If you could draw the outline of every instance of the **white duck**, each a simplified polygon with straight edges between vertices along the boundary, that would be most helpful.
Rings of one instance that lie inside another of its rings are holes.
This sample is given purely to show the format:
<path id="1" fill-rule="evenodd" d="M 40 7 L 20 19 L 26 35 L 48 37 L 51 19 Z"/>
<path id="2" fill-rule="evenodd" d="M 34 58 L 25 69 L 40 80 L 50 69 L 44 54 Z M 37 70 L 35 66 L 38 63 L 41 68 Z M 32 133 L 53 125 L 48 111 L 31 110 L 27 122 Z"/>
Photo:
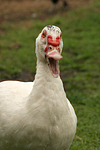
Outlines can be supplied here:
<path id="1" fill-rule="evenodd" d="M 61 31 L 58 27 L 49 25 L 45 27 L 39 35 L 36 40 L 36 47 L 37 65 L 37 69 L 34 83 L 30 82 L 9 81 L 5 81 L 0 83 L 0 150 L 68 150 L 71 144 L 75 134 L 76 130 L 77 119 L 73 108 L 69 101 L 66 97 L 61 79 L 60 80 L 59 71 L 58 61 L 62 58 L 61 54 L 63 43 L 61 36 Z"/>

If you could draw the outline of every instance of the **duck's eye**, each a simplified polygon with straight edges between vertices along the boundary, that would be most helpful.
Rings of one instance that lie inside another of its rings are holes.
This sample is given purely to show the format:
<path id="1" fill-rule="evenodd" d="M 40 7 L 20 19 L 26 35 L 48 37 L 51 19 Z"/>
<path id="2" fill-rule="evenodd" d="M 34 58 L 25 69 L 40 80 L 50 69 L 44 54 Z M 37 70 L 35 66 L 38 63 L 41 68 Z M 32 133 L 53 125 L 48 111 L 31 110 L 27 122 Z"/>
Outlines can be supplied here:
<path id="1" fill-rule="evenodd" d="M 47 33 L 45 29 L 42 34 L 42 37 L 45 38 Z"/>
<path id="2" fill-rule="evenodd" d="M 43 38 L 47 37 L 46 36 L 45 33 L 42 34 Z"/>

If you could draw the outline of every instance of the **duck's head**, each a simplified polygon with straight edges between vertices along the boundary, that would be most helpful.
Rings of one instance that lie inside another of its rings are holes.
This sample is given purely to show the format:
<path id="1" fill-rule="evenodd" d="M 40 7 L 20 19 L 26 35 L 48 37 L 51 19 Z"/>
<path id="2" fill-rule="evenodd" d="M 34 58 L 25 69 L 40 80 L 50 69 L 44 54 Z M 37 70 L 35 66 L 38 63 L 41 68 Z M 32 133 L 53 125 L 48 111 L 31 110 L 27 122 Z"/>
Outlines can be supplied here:
<path id="1" fill-rule="evenodd" d="M 40 61 L 46 62 L 48 65 L 50 69 L 53 76 L 53 77 L 57 78 L 59 75 L 59 66 L 58 61 L 63 58 L 62 57 L 61 54 L 63 46 L 63 43 L 61 35 L 61 31 L 59 27 L 53 25 L 49 25 L 49 26 L 44 27 L 40 34 L 39 35 L 36 40 L 36 51 L 37 59 Z"/>

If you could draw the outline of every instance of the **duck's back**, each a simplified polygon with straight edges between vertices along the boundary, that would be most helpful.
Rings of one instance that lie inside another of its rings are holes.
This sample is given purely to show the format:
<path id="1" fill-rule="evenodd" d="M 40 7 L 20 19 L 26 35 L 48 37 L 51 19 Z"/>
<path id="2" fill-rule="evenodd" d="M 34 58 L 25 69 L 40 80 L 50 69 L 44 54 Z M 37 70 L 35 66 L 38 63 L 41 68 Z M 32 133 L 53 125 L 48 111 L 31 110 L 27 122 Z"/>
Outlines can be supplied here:
<path id="1" fill-rule="evenodd" d="M 19 96 L 20 98 L 20 99 L 25 97 L 29 95 L 32 89 L 34 82 L 27 82 L 13 81 L 3 81 L 5 82 L 1 82 L 0 85 L 0 103 L 6 101 L 6 100 L 11 101 L 15 100 L 16 102 L 15 98 L 16 100 Z M 17 101 L 19 101 L 18 99 Z"/>
<path id="2" fill-rule="evenodd" d="M 0 112 L 1 116 L 0 118 L 3 118 L 8 116 L 6 115 L 11 115 L 13 116 L 15 112 L 18 115 L 16 112 L 19 111 L 17 112 L 21 111 L 21 107 L 24 107 L 26 102 L 26 98 L 30 93 L 32 89 L 33 85 L 33 82 L 28 82 L 12 81 L 3 81 L 5 82 L 1 82 L 0 85 Z"/>

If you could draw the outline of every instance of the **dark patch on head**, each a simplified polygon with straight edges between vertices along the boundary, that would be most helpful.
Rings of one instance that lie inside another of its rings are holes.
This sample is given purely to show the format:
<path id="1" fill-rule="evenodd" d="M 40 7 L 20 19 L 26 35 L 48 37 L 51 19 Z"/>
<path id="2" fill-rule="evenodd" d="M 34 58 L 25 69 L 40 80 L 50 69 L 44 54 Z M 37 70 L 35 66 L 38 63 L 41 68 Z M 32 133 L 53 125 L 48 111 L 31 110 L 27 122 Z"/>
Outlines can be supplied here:
<path id="1" fill-rule="evenodd" d="M 53 25 L 48 25 L 47 27 L 48 29 L 53 27 L 51 26 Z"/>

